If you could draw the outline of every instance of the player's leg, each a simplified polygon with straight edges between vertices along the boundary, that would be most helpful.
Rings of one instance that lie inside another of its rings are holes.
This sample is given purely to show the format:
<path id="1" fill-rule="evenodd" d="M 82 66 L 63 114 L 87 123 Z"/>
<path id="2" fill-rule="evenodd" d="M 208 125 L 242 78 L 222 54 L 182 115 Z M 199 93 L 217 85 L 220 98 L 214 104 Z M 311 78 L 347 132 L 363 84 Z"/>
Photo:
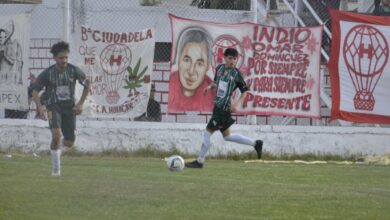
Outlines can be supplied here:
<path id="1" fill-rule="evenodd" d="M 212 117 L 211 118 L 207 125 L 206 130 L 203 135 L 203 140 L 201 148 L 199 155 L 197 159 L 189 163 L 186 163 L 186 167 L 191 168 L 202 168 L 205 161 L 205 158 L 208 151 L 211 145 L 210 140 L 210 138 L 214 131 L 219 130 L 225 125 L 229 125 L 229 126 L 234 123 L 234 121 L 231 117 L 231 116 L 230 112 L 222 111 L 220 109 L 214 108 Z"/>
<path id="2" fill-rule="evenodd" d="M 52 136 L 51 147 L 52 167 L 52 176 L 60 176 L 61 174 L 61 165 L 60 158 L 61 154 L 60 143 L 62 134 L 61 129 L 61 113 L 55 110 L 49 110 L 47 111 L 48 115 L 49 127 L 51 130 Z"/>
<path id="3" fill-rule="evenodd" d="M 203 163 L 204 165 L 205 158 L 210 147 L 210 138 L 212 134 L 213 134 L 215 130 L 210 129 L 212 128 L 207 127 L 203 134 L 203 139 L 200 151 L 197 159 L 184 165 L 188 168 L 203 168 Z"/>
<path id="4" fill-rule="evenodd" d="M 247 145 L 253 146 L 257 154 L 257 159 L 260 159 L 262 154 L 262 149 L 263 141 L 261 140 L 255 140 L 251 138 L 238 134 L 231 133 L 229 129 L 232 123 L 228 121 L 227 120 L 225 126 L 220 129 L 222 133 L 224 140 L 228 141 L 242 144 Z M 234 120 L 232 118 L 233 122 L 234 124 Z"/>
<path id="5" fill-rule="evenodd" d="M 198 157 L 197 160 L 199 163 L 203 164 L 205 160 L 205 158 L 209 150 L 211 144 L 210 140 L 211 136 L 214 132 L 215 131 L 209 128 L 206 128 L 203 135 L 203 140 L 200 152 Z"/>
<path id="6" fill-rule="evenodd" d="M 205 161 L 205 158 L 208 151 L 211 145 L 210 140 L 211 135 L 215 132 L 213 131 L 219 130 L 222 126 L 226 117 L 230 117 L 230 113 L 222 111 L 219 109 L 215 107 L 211 118 L 207 125 L 206 130 L 203 135 L 203 140 L 201 148 L 199 155 L 197 159 L 189 163 L 186 163 L 186 167 L 191 168 L 202 168 Z M 232 118 L 233 122 L 235 121 Z"/>
<path id="7" fill-rule="evenodd" d="M 61 174 L 61 163 L 60 159 L 61 155 L 60 142 L 62 134 L 61 133 L 61 129 L 59 128 L 53 128 L 52 130 L 51 128 L 52 134 L 51 150 L 52 164 L 52 176 L 60 176 Z"/>
<path id="8" fill-rule="evenodd" d="M 204 163 L 205 159 L 206 156 L 210 148 L 211 143 L 210 140 L 211 136 L 214 132 L 214 130 L 210 128 L 206 128 L 206 129 L 203 134 L 203 139 L 201 147 L 197 161 L 202 164 Z"/>
<path id="9" fill-rule="evenodd" d="M 229 128 L 225 130 L 222 133 L 224 140 L 233 142 L 242 144 L 247 145 L 255 146 L 255 140 L 251 138 L 238 134 L 231 133 Z"/>
<path id="10" fill-rule="evenodd" d="M 67 147 L 72 147 L 74 143 L 75 139 L 76 119 L 76 117 L 72 109 L 64 109 L 62 116 L 62 125 L 61 127 L 63 135 L 63 145 Z"/>

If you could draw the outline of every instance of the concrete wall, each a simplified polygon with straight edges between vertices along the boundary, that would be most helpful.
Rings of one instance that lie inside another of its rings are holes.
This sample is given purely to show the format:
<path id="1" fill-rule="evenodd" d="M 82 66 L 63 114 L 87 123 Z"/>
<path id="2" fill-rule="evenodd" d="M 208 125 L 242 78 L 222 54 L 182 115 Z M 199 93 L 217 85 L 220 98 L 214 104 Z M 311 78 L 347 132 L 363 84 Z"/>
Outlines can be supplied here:
<path id="1" fill-rule="evenodd" d="M 368 127 L 326 127 L 314 126 L 310 127 L 300 126 L 274 126 L 240 125 L 232 125 L 232 132 L 239 133 L 250 137 L 263 139 L 265 143 L 264 150 L 275 155 L 286 154 L 303 154 L 310 153 L 318 155 L 325 154 L 331 154 L 344 156 L 355 155 L 381 155 L 390 154 L 390 128 Z M 175 147 L 186 153 L 198 153 L 202 140 L 202 134 L 206 124 L 181 123 L 163 123 L 116 121 L 79 121 L 77 128 L 77 139 L 75 145 L 77 149 L 86 152 L 98 152 L 111 149 L 126 150 L 133 150 L 148 146 L 152 146 L 166 150 Z M 46 121 L 38 120 L 22 120 L 0 119 L 0 150 L 4 152 L 19 150 L 27 152 L 39 152 L 49 150 L 51 135 Z M 211 139 L 212 145 L 210 153 L 213 155 L 218 154 L 225 154 L 230 151 L 243 152 L 253 151 L 252 147 L 224 141 L 219 131 L 213 135 Z"/>

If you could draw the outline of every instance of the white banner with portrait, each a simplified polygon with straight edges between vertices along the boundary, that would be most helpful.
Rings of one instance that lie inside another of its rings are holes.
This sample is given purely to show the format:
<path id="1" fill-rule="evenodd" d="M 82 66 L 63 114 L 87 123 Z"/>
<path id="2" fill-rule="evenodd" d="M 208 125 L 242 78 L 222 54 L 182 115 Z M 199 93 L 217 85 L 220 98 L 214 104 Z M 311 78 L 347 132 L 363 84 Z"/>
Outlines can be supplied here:
<path id="1" fill-rule="evenodd" d="M 31 14 L 27 13 L 14 15 L 0 16 L 0 107 L 3 107 L 7 109 L 24 110 L 29 109 L 28 100 L 28 76 L 29 78 L 28 67 L 30 34 L 31 20 Z"/>
<path id="2" fill-rule="evenodd" d="M 76 37 L 77 65 L 84 71 L 91 82 L 91 91 L 85 103 L 84 115 L 98 117 L 102 117 L 106 116 L 113 117 L 121 116 L 129 118 L 137 117 L 146 111 L 150 93 L 151 83 L 150 77 L 153 67 L 155 37 L 155 33 L 153 28 L 132 32 L 128 32 L 124 30 L 120 32 L 111 32 L 98 28 L 79 26 Z M 79 88 L 77 94 L 81 94 Z"/>
<path id="3" fill-rule="evenodd" d="M 223 54 L 225 49 L 229 47 L 237 49 L 239 54 L 236 67 L 241 71 L 249 89 L 245 100 L 238 113 L 249 115 L 279 115 L 320 118 L 320 56 L 322 27 L 277 27 L 265 26 L 252 23 L 246 23 L 228 24 L 199 21 L 181 18 L 170 15 L 172 27 L 172 60 L 169 89 L 168 112 L 177 112 L 194 111 L 211 112 L 213 105 L 213 97 L 208 94 L 204 95 L 202 91 L 214 78 L 215 67 L 223 62 Z M 233 99 L 239 97 L 239 90 L 233 94 Z"/>

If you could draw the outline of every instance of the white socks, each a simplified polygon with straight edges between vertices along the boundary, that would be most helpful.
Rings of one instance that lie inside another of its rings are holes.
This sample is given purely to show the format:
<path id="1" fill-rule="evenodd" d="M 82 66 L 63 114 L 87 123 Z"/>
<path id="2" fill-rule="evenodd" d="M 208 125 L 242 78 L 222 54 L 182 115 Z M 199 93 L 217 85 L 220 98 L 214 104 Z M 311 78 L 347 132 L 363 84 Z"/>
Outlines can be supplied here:
<path id="1" fill-rule="evenodd" d="M 51 150 L 52 164 L 52 176 L 60 176 L 61 174 L 61 161 L 60 163 L 61 150 L 59 149 L 55 150 Z"/>
<path id="2" fill-rule="evenodd" d="M 197 159 L 198 162 L 203 164 L 205 160 L 206 155 L 210 147 L 210 138 L 212 134 L 206 130 L 203 135 L 203 141 L 199 155 L 199 156 Z M 224 136 L 224 140 L 242 144 L 246 145 L 255 146 L 256 143 L 255 140 L 241 135 L 239 134 L 230 134 L 229 136 L 225 137 Z"/>
<path id="3" fill-rule="evenodd" d="M 255 146 L 255 140 L 241 135 L 239 134 L 231 134 L 228 136 L 224 137 L 224 140 L 229 141 L 246 145 Z"/>
<path id="4" fill-rule="evenodd" d="M 203 141 L 199 155 L 198 159 L 197 160 L 198 162 L 203 164 L 205 160 L 205 157 L 210 147 L 210 138 L 212 134 L 206 130 L 203 135 Z"/>

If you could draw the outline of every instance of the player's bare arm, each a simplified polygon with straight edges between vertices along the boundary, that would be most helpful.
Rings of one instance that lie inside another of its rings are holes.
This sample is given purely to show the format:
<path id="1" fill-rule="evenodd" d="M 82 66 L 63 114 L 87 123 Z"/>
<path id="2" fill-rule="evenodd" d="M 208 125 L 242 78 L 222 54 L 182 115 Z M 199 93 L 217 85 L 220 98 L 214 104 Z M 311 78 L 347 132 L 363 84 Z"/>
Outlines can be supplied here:
<path id="1" fill-rule="evenodd" d="M 247 91 L 246 91 L 242 93 L 241 93 L 240 97 L 236 102 L 231 105 L 231 110 L 232 112 L 236 112 L 238 109 L 240 105 L 244 100 L 247 94 Z"/>
<path id="2" fill-rule="evenodd" d="M 85 82 L 85 86 L 84 86 L 82 94 L 80 99 L 73 109 L 73 110 L 77 116 L 78 115 L 81 114 L 83 109 L 83 105 L 89 93 L 90 89 L 90 84 L 89 80 L 86 80 Z"/>
<path id="3" fill-rule="evenodd" d="M 39 118 L 45 120 L 46 120 L 45 110 L 44 109 L 40 100 L 39 93 L 39 91 L 35 90 L 33 90 L 32 95 L 33 101 L 35 102 L 36 106 L 36 110 Z"/>
<path id="4" fill-rule="evenodd" d="M 217 87 L 217 85 L 213 82 L 203 90 L 203 94 L 206 94 L 211 90 Z"/>

